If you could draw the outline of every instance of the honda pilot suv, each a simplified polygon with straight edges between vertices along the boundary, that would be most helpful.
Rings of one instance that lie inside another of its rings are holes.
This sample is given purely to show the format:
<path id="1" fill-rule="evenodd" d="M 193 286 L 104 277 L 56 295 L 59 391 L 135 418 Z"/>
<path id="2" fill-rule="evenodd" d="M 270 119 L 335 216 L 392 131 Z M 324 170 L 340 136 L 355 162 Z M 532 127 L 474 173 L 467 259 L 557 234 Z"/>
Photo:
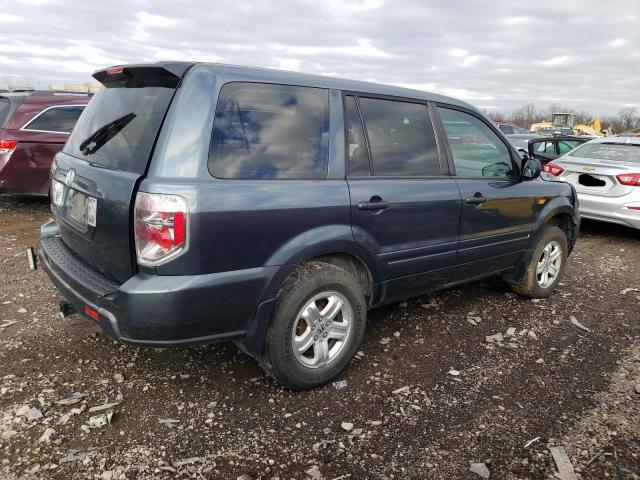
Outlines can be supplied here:
<path id="1" fill-rule="evenodd" d="M 112 67 L 93 74 L 104 87 L 92 98 L 52 168 L 51 199 L 54 219 L 41 227 L 40 260 L 51 279 L 66 298 L 65 311 L 79 313 L 98 323 L 107 334 L 124 343 L 168 347 L 233 340 L 243 351 L 257 359 L 266 372 L 284 386 L 295 389 L 315 387 L 334 378 L 347 366 L 363 337 L 368 309 L 499 273 L 521 295 L 538 298 L 550 295 L 562 277 L 579 229 L 576 194 L 570 184 L 539 180 L 540 162 L 520 156 L 495 125 L 469 104 L 439 95 L 376 84 L 261 69 L 201 63 L 160 63 Z"/>

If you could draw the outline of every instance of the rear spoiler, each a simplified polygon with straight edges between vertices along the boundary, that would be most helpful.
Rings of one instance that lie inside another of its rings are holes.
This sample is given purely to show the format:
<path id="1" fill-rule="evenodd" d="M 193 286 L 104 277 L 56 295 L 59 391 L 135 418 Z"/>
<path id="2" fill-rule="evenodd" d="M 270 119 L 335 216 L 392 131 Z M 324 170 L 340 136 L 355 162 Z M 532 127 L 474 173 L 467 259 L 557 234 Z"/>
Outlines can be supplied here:
<path id="1" fill-rule="evenodd" d="M 92 76 L 106 88 L 110 88 L 126 86 L 129 87 L 140 87 L 153 86 L 175 88 L 184 74 L 195 63 L 189 62 L 159 62 L 155 64 L 143 64 L 114 66 L 94 72 Z"/>

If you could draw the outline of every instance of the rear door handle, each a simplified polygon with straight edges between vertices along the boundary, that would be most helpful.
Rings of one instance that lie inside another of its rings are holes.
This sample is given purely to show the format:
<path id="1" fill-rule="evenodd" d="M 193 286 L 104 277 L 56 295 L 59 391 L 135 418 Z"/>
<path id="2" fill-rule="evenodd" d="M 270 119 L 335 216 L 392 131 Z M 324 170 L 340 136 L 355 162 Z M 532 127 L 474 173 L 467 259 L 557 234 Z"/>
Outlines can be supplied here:
<path id="1" fill-rule="evenodd" d="M 487 198 L 483 196 L 480 192 L 478 192 L 472 197 L 466 198 L 465 202 L 468 204 L 473 205 L 479 205 L 484 204 L 487 200 Z"/>
<path id="2" fill-rule="evenodd" d="M 378 211 L 383 210 L 389 208 L 390 204 L 389 202 L 386 202 L 381 200 L 370 201 L 368 202 L 359 202 L 357 205 L 358 209 L 361 210 Z"/>

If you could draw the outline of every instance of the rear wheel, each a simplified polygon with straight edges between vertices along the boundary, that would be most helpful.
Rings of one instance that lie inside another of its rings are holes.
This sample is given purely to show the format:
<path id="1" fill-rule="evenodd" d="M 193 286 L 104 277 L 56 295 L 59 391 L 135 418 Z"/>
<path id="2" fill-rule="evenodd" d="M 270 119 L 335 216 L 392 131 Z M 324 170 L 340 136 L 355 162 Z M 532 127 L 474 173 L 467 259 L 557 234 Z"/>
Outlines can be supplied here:
<path id="1" fill-rule="evenodd" d="M 554 226 L 548 226 L 537 236 L 537 241 L 531 254 L 525 261 L 520 283 L 512 283 L 512 289 L 519 294 L 533 298 L 545 298 L 551 295 L 564 275 L 568 251 L 566 235 L 562 229 Z"/>
<path id="2" fill-rule="evenodd" d="M 277 299 L 272 324 L 265 338 L 265 347 L 260 363 L 267 373 L 284 386 L 294 389 L 311 388 L 328 382 L 344 370 L 361 342 L 366 323 L 366 302 L 362 291 L 352 274 L 336 266 L 322 262 L 315 262 L 305 266 L 285 284 Z"/>

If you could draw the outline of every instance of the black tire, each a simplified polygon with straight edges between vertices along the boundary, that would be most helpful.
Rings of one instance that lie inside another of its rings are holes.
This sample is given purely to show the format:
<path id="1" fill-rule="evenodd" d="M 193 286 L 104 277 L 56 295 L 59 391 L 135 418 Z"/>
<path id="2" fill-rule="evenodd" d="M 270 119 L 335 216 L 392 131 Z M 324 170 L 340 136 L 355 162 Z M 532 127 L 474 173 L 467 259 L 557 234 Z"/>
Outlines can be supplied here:
<path id="1" fill-rule="evenodd" d="M 565 232 L 561 229 L 551 225 L 544 228 L 536 237 L 537 240 L 531 254 L 526 257 L 522 266 L 520 275 L 521 281 L 510 285 L 513 291 L 521 295 L 531 298 L 547 298 L 552 294 L 564 275 L 566 269 L 568 253 L 568 244 Z M 559 245 L 561 250 L 559 271 L 548 285 L 543 286 L 539 282 L 537 270 L 538 263 L 541 259 L 544 250 L 546 246 L 554 243 Z"/>
<path id="2" fill-rule="evenodd" d="M 271 325 L 266 334 L 263 353 L 259 360 L 260 365 L 272 378 L 285 387 L 296 390 L 313 388 L 329 382 L 344 370 L 359 347 L 365 331 L 367 306 L 363 292 L 356 279 L 351 273 L 334 265 L 323 262 L 312 262 L 302 267 L 286 281 L 277 296 Z M 299 313 L 313 298 L 324 292 L 336 292 L 349 302 L 351 317 L 349 334 L 328 364 L 312 368 L 302 364 L 293 353 L 293 329 L 296 325 Z"/>

